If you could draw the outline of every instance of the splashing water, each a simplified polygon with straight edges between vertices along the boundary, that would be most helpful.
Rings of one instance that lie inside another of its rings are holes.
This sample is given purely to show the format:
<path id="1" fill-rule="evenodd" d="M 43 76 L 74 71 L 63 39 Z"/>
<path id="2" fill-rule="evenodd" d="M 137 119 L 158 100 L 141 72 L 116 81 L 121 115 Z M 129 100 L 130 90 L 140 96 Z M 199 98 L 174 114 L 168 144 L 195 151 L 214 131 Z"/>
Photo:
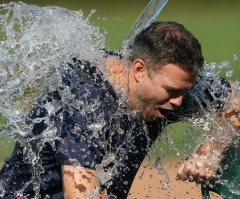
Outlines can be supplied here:
<path id="1" fill-rule="evenodd" d="M 32 125 L 26 124 L 25 121 L 34 104 L 43 93 L 48 89 L 53 90 L 61 87 L 61 79 L 66 69 L 66 63 L 70 62 L 74 57 L 78 60 L 87 60 L 96 65 L 102 61 L 105 35 L 100 33 L 98 28 L 89 23 L 89 19 L 94 12 L 94 10 L 85 19 L 82 11 L 72 11 L 62 8 L 53 6 L 41 7 L 25 4 L 21 2 L 16 3 L 12 2 L 10 4 L 0 4 L 0 51 L 1 55 L 0 60 L 0 112 L 7 120 L 4 126 L 4 132 L 22 144 L 24 151 L 24 157 L 26 161 L 30 162 L 33 172 L 33 176 L 30 183 L 33 182 L 36 197 L 39 197 L 40 174 L 44 172 L 39 154 L 46 142 L 50 143 L 52 148 L 55 149 L 54 140 L 64 141 L 56 135 L 56 129 L 49 127 L 40 136 L 31 134 Z M 201 118 L 193 118 L 189 121 L 202 132 L 204 132 L 204 136 L 198 141 L 198 145 L 205 143 L 210 143 L 221 138 L 223 142 L 231 142 L 232 137 L 239 134 L 232 127 L 228 120 L 220 121 L 226 123 L 226 128 L 221 128 L 214 104 L 210 102 L 205 102 L 205 96 L 201 96 L 199 90 L 206 87 L 207 78 L 214 80 L 207 87 L 211 86 L 211 93 L 214 97 L 219 87 L 219 76 L 220 70 L 232 67 L 229 61 L 224 61 L 219 64 L 214 63 L 206 64 L 203 72 L 204 78 L 199 81 L 199 85 L 191 93 L 199 102 Z M 112 185 L 108 181 L 114 173 L 117 166 L 123 166 L 116 159 L 116 154 L 122 158 L 126 158 L 124 148 L 120 145 L 114 153 L 110 150 L 104 155 L 102 164 L 96 165 L 96 169 L 101 182 L 107 187 Z M 94 132 L 92 139 L 101 137 L 100 131 L 104 125 L 101 113 L 99 116 L 99 122 L 89 124 L 87 128 Z M 149 166 L 158 169 L 158 171 L 166 176 L 163 186 L 171 180 L 162 165 L 158 156 L 152 164 L 149 159 Z M 228 109 L 233 107 L 229 102 L 234 96 L 228 96 L 215 99 L 225 103 Z M 56 102 L 45 104 L 49 113 L 61 106 Z M 70 96 L 72 95 L 70 91 L 65 89 L 60 93 L 63 100 L 68 101 Z M 173 142 L 169 136 L 166 130 L 164 136 L 173 149 L 180 153 L 175 147 Z M 96 108 L 99 98 L 92 107 L 86 105 L 85 110 L 92 110 Z M 234 90 L 238 94 L 240 87 L 238 81 L 236 80 Z M 123 56 L 128 56 L 127 45 L 125 45 L 122 51 Z M 111 164 L 115 165 L 110 171 L 106 172 L 104 168 Z M 105 138 L 101 142 L 106 149 L 109 145 Z M 4 190 L 1 186 L 0 181 L 0 195 L 4 195 Z M 188 130 L 188 134 L 192 136 L 194 129 L 192 128 Z M 232 76 L 232 71 L 228 70 L 226 76 L 228 77 Z M 78 166 L 81 164 L 72 159 L 74 166 Z M 201 106 L 203 100 L 207 105 L 207 109 Z M 126 138 L 131 144 L 131 134 Z M 19 195 L 23 195 L 23 189 L 18 190 Z M 121 137 L 121 126 L 117 126 L 118 130 Z M 238 55 L 234 55 L 234 62 L 238 59 Z M 143 127 L 144 134 L 148 134 L 148 131 Z M 227 92 L 228 88 L 222 86 L 221 88 Z M 81 102 L 77 102 L 76 106 L 82 106 Z M 46 117 L 47 123 L 50 123 L 50 119 Z M 128 185 L 128 180 L 123 182 Z M 121 109 L 117 113 L 121 114 Z M 79 130 L 77 126 L 74 130 Z M 155 155 L 159 152 L 155 151 Z"/>
<path id="2" fill-rule="evenodd" d="M 76 135 L 82 130 L 80 126 L 75 126 L 68 131 L 77 136 L 81 136 L 88 140 L 86 147 L 95 147 L 104 148 L 105 152 L 102 164 L 96 165 L 89 161 L 84 162 L 85 166 L 95 167 L 102 184 L 109 188 L 112 184 L 109 182 L 110 176 L 117 176 L 116 169 L 124 165 L 126 156 L 125 141 L 115 148 L 114 155 L 111 148 L 111 141 L 114 142 L 116 130 L 119 130 L 120 139 L 124 139 L 128 141 L 128 147 L 132 147 L 131 151 L 134 151 L 134 143 L 130 143 L 136 137 L 146 136 L 148 133 L 145 126 L 141 132 L 133 136 L 129 133 L 126 138 L 121 133 L 120 123 L 117 129 L 112 123 L 104 124 L 105 119 L 103 114 L 93 113 L 98 111 L 98 104 L 101 102 L 99 98 L 96 99 L 88 97 L 90 92 L 87 88 L 83 90 L 83 98 L 86 102 L 76 100 L 72 103 L 71 99 L 75 97 L 72 90 L 62 84 L 66 71 L 71 73 L 71 69 L 66 63 L 76 64 L 74 60 L 87 60 L 90 64 L 95 66 L 102 62 L 104 55 L 104 35 L 100 33 L 98 28 L 89 23 L 88 19 L 94 11 L 84 20 L 82 11 L 71 11 L 67 9 L 52 6 L 40 7 L 33 5 L 28 5 L 21 2 L 16 3 L 12 2 L 10 4 L 1 4 L 0 17 L 1 39 L 0 50 L 2 55 L 0 59 L 0 66 L 1 76 L 0 83 L 1 87 L 0 94 L 0 111 L 7 120 L 1 132 L 5 132 L 9 136 L 15 139 L 23 149 L 23 155 L 24 163 L 30 164 L 31 168 L 32 176 L 21 188 L 20 190 L 16 190 L 16 195 L 24 195 L 24 189 L 32 183 L 36 198 L 41 198 L 40 190 L 41 176 L 45 171 L 42 164 L 41 153 L 47 142 L 54 151 L 60 150 L 64 154 L 75 153 L 74 149 L 68 150 L 65 146 L 65 141 L 57 134 L 63 129 L 57 129 L 51 120 L 52 116 L 56 116 L 56 112 L 61 110 L 62 104 L 57 100 L 48 101 L 48 96 L 42 94 L 48 90 L 53 91 L 58 89 L 61 100 L 67 109 L 68 114 L 72 116 L 75 110 L 75 107 L 79 107 L 79 111 L 86 120 L 86 128 L 91 134 Z M 41 133 L 31 132 L 34 128 L 34 123 L 40 123 L 43 122 L 48 126 Z M 40 117 L 28 119 L 29 113 L 39 99 L 47 103 L 39 103 L 39 106 L 34 114 Z M 109 121 L 118 120 L 123 108 L 120 108 L 110 115 Z M 90 151 L 85 152 L 84 146 L 81 150 L 83 160 L 90 156 Z M 100 146 L 90 146 L 90 141 L 98 138 Z M 68 160 L 76 167 L 83 165 L 73 159 Z M 114 128 L 110 135 L 110 143 L 105 136 L 110 128 Z M 79 64 L 79 70 L 89 71 L 85 64 Z M 4 182 L 0 182 L 1 191 L 0 196 L 4 196 L 5 191 L 3 186 Z M 58 116 L 58 121 L 62 121 L 65 113 L 60 112 Z M 55 141 L 59 141 L 62 147 L 57 148 Z M 129 113 L 129 117 L 136 117 L 136 113 Z M 48 114 L 43 117 L 40 116 L 45 112 L 41 110 L 46 110 Z M 106 168 L 111 164 L 111 169 L 106 173 Z M 132 185 L 126 179 L 124 185 Z M 92 75 L 98 78 L 98 71 Z M 104 133 L 100 132 L 103 128 L 107 128 Z M 96 120 L 92 123 L 91 116 Z M 150 145 L 149 139 L 145 145 Z M 126 195 L 128 190 L 122 190 Z M 130 121 L 134 124 L 133 129 L 136 121 Z M 95 189 L 92 193 L 97 194 Z M 99 85 L 107 90 L 103 85 Z M 135 163 L 131 165 L 135 168 Z M 114 158 L 117 154 L 118 159 Z M 128 130 L 132 133 L 132 129 Z"/>
<path id="3" fill-rule="evenodd" d="M 235 164 L 239 159 L 239 154 L 235 155 L 239 152 L 239 129 L 239 123 L 234 123 L 229 120 L 234 119 L 239 119 L 240 115 L 238 114 L 240 106 L 238 103 L 231 103 L 235 100 L 240 98 L 239 81 L 238 79 L 232 82 L 234 86 L 230 89 L 231 93 L 229 92 L 227 87 L 219 87 L 220 81 L 218 74 L 224 69 L 226 69 L 226 78 L 233 76 L 233 70 L 228 70 L 232 67 L 229 61 L 223 61 L 219 64 L 213 63 L 209 64 L 205 64 L 203 74 L 206 79 L 210 77 L 213 81 L 211 81 L 211 87 L 210 92 L 216 101 L 220 101 L 224 104 L 222 116 L 228 115 L 231 118 L 219 117 L 218 107 L 212 105 L 208 101 L 207 108 L 204 115 L 204 118 L 196 119 L 195 121 L 191 120 L 192 124 L 203 133 L 201 137 L 197 141 L 198 147 L 206 143 L 211 145 L 216 141 L 220 142 L 222 149 L 224 149 L 223 153 L 221 156 L 221 162 L 219 166 L 219 170 L 214 177 L 215 181 L 213 184 L 209 184 L 209 187 L 213 186 L 213 191 L 219 192 L 224 195 L 229 193 L 225 190 L 228 190 L 232 193 L 234 197 L 239 197 L 239 189 L 237 186 L 233 186 L 233 184 L 238 184 L 239 178 L 238 172 L 233 174 L 234 168 L 239 163 Z M 217 162 L 220 155 L 219 151 L 212 150 L 211 153 L 212 157 L 206 160 L 202 160 L 202 163 L 213 164 L 213 166 Z M 220 98 L 214 94 L 224 90 L 227 95 L 225 97 L 221 96 Z M 200 85 L 200 90 L 203 85 L 204 88 L 204 79 L 202 79 Z M 203 100 L 205 98 L 201 96 L 197 96 L 199 100 Z M 237 60 L 237 56 L 233 56 L 235 57 L 233 61 Z M 229 194 L 226 198 L 230 197 Z M 236 111 L 229 111 L 234 110 Z"/>
<path id="4" fill-rule="evenodd" d="M 97 64 L 103 56 L 101 49 L 104 49 L 104 35 L 100 33 L 98 28 L 89 23 L 88 19 L 94 13 L 94 9 L 85 19 L 81 10 L 77 11 L 71 11 L 67 9 L 53 6 L 41 7 L 33 5 L 28 5 L 22 2 L 12 3 L 0 5 L 0 51 L 1 55 L 0 60 L 0 111 L 7 121 L 4 125 L 4 129 L 2 132 L 6 133 L 24 146 L 25 159 L 32 163 L 33 175 L 32 179 L 35 189 L 36 197 L 39 197 L 39 176 L 43 171 L 40 160 L 39 154 L 45 142 L 54 140 L 55 136 L 54 132 L 50 130 L 45 132 L 42 137 L 35 147 L 31 147 L 28 142 L 37 138 L 31 133 L 32 126 L 26 124 L 25 120 L 37 99 L 48 89 L 54 90 L 65 69 L 66 64 L 74 58 L 81 60 L 85 59 Z M 50 104 L 46 107 L 49 112 L 57 106 L 53 104 Z M 19 193 L 21 196 L 21 189 Z"/>
<path id="5" fill-rule="evenodd" d="M 233 61 L 239 60 L 238 59 L 238 55 L 234 55 L 233 57 Z"/>
<path id="6" fill-rule="evenodd" d="M 100 34 L 98 29 L 88 22 L 88 17 L 84 20 L 82 11 L 72 11 L 62 8 L 50 6 L 41 8 L 33 5 L 28 5 L 21 2 L 17 3 L 1 4 L 0 17 L 1 38 L 0 49 L 1 53 L 0 64 L 0 73 L 1 77 L 0 82 L 1 87 L 0 92 L 0 111 L 8 120 L 4 129 L 10 128 L 13 135 L 26 135 L 26 127 L 20 118 L 26 118 L 28 111 L 32 108 L 33 104 L 45 90 L 54 86 L 64 69 L 64 64 L 73 58 L 80 59 L 85 59 L 97 62 L 102 55 L 99 49 L 104 49 L 104 35 Z M 14 133 L 12 130 L 15 128 Z"/>

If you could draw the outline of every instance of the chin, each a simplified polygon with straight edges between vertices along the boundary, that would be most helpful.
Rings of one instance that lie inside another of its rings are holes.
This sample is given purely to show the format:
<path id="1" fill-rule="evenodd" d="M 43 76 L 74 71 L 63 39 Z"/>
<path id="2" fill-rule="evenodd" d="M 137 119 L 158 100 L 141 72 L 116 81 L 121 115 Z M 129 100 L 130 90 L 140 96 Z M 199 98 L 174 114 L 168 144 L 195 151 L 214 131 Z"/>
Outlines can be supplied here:
<path id="1" fill-rule="evenodd" d="M 147 121 L 145 122 L 151 122 L 155 120 L 154 118 L 148 118 L 143 120 Z"/>
<path id="2" fill-rule="evenodd" d="M 157 120 L 157 117 L 153 116 L 148 116 L 150 117 L 146 117 L 144 120 L 148 122 L 151 122 Z"/>
<path id="3" fill-rule="evenodd" d="M 145 121 L 149 122 L 155 120 L 151 117 L 146 116 L 142 115 L 139 115 L 140 117 L 141 118 Z"/>

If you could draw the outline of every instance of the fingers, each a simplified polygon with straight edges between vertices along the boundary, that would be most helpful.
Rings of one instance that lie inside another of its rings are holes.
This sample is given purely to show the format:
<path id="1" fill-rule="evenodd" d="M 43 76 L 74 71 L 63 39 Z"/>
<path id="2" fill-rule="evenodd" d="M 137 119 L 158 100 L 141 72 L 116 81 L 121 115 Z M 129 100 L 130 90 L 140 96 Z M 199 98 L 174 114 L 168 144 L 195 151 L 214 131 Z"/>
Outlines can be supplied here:
<path id="1" fill-rule="evenodd" d="M 189 174 L 186 172 L 184 172 L 185 164 L 184 162 L 180 167 L 177 173 L 177 175 L 175 179 L 178 180 L 182 180 L 183 181 L 187 180 Z"/>
<path id="2" fill-rule="evenodd" d="M 194 182 L 195 180 L 195 183 L 199 184 L 203 182 L 206 182 L 212 179 L 213 175 L 213 174 L 210 170 L 206 169 L 203 171 L 199 171 L 195 177 Z"/>
<path id="3" fill-rule="evenodd" d="M 189 182 L 193 182 L 200 183 L 205 182 L 211 180 L 214 174 L 214 173 L 210 166 L 212 165 L 207 165 L 206 163 L 199 161 L 200 162 L 196 162 L 196 159 L 190 158 L 184 162 L 179 168 L 175 179 L 178 180 L 186 181 L 187 179 Z"/>
<path id="4" fill-rule="evenodd" d="M 177 175 L 175 179 L 178 180 L 187 181 L 185 180 L 194 181 L 196 174 L 197 176 L 197 171 L 194 165 L 191 161 L 191 159 L 190 161 L 189 159 L 185 161 L 180 167 L 177 173 Z"/>
<path id="5" fill-rule="evenodd" d="M 188 172 L 189 173 L 178 172 L 175 179 L 178 180 L 186 181 L 187 179 L 190 182 L 194 182 L 198 184 L 204 182 L 206 182 L 212 179 L 213 175 L 212 172 L 201 171 L 197 169 L 196 170 Z"/>

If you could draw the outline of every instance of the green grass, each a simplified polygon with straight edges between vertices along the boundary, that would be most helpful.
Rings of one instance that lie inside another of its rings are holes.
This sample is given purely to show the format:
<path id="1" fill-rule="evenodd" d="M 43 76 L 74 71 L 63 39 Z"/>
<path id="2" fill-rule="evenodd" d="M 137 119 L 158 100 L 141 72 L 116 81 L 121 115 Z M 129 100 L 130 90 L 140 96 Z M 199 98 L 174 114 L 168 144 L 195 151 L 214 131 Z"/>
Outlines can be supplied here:
<path id="1" fill-rule="evenodd" d="M 15 143 L 16 142 L 5 134 L 0 134 L 0 163 L 10 155 L 14 147 Z"/>
<path id="2" fill-rule="evenodd" d="M 201 134 L 201 132 L 197 131 L 191 127 L 193 126 L 187 122 L 180 122 L 169 125 L 167 129 L 155 142 L 150 153 L 151 156 L 156 156 L 157 153 L 159 157 L 162 157 L 169 158 L 177 156 L 181 158 L 185 157 L 192 153 L 195 148 L 196 148 L 197 144 L 196 142 L 198 138 Z"/>
<path id="3" fill-rule="evenodd" d="M 10 138 L 10 137 L 3 133 L 1 133 L 0 136 L 0 163 L 11 154 L 12 151 L 14 146 L 14 140 Z M 1 113 L 0 114 L 0 130 L 2 129 L 3 125 L 6 121 L 6 118 L 3 117 Z"/>

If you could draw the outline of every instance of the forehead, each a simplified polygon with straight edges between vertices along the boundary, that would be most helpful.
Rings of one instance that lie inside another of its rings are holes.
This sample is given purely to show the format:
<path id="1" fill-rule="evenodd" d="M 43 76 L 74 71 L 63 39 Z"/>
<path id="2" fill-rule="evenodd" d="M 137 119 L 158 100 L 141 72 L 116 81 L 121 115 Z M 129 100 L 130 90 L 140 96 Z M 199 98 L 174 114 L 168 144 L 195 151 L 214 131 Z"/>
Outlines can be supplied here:
<path id="1" fill-rule="evenodd" d="M 155 73 L 155 74 L 153 78 L 161 82 L 161 84 L 166 84 L 169 86 L 177 87 L 177 86 L 181 87 L 182 86 L 187 87 L 188 84 L 191 87 L 194 82 L 195 82 L 196 76 L 197 75 L 191 74 L 187 71 L 179 67 L 178 65 L 174 64 L 167 64 L 163 66 Z"/>

